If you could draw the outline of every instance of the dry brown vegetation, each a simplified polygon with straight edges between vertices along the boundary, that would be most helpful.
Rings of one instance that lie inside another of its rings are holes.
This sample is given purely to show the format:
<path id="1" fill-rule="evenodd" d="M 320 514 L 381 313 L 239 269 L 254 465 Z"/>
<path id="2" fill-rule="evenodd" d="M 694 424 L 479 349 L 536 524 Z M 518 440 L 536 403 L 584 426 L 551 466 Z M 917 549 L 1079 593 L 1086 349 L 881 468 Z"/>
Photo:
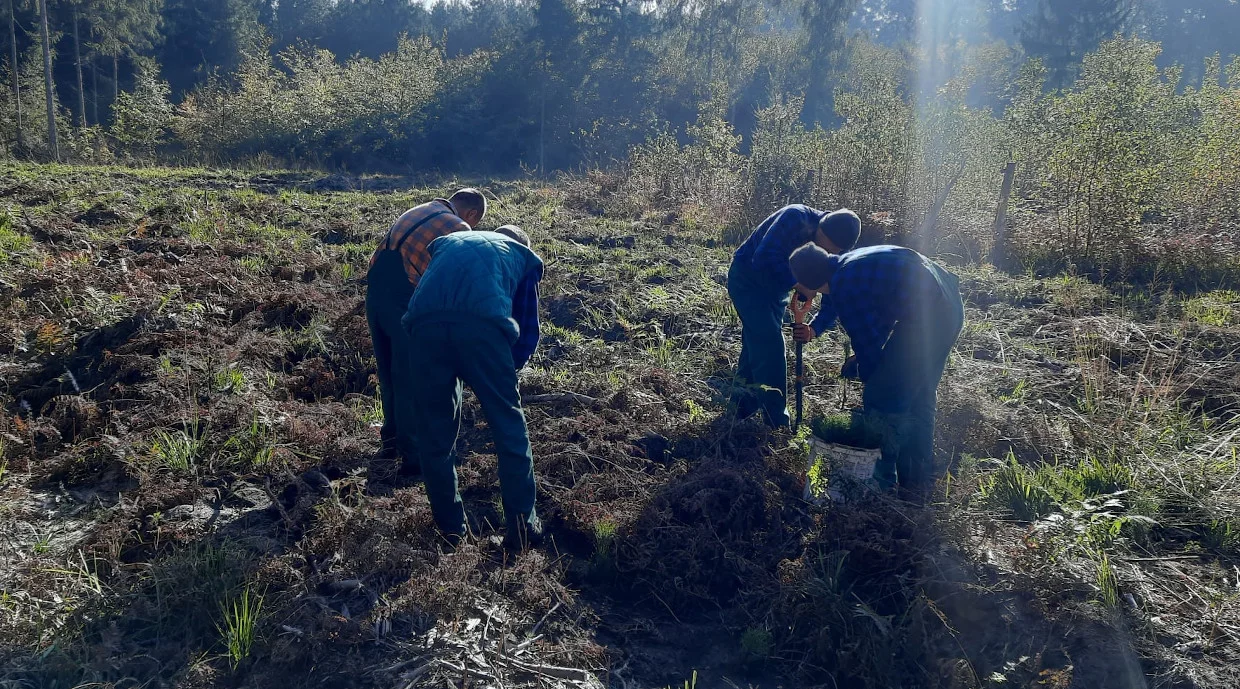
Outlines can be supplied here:
<path id="1" fill-rule="evenodd" d="M 690 208 L 605 216 L 586 184 L 496 183 L 491 226 L 513 221 L 527 228 L 549 268 L 543 290 L 545 337 L 523 380 L 543 510 L 552 536 L 547 547 L 513 556 L 500 547 L 498 486 L 485 423 L 470 402 L 462 444 L 461 488 L 480 538 L 444 553 L 420 484 L 372 481 L 377 400 L 360 283 L 373 242 L 401 210 L 448 187 L 411 190 L 399 179 L 8 165 L 0 177 L 0 640 L 0 687 L 177 687 L 666 686 L 698 674 L 698 686 L 944 687 L 1225 687 L 1240 683 L 1240 481 L 1235 414 L 1240 385 L 1240 294 L 1219 291 L 1188 294 L 1154 283 L 1103 286 L 1072 276 L 1043 280 L 960 266 L 969 319 L 942 388 L 939 459 L 950 472 L 927 509 L 890 501 L 826 509 L 801 501 L 802 439 L 731 419 L 721 401 L 738 348 L 738 325 L 722 284 L 730 249 Z M 833 377 L 843 342 L 835 333 L 808 347 L 810 411 L 832 411 L 859 398 Z"/>

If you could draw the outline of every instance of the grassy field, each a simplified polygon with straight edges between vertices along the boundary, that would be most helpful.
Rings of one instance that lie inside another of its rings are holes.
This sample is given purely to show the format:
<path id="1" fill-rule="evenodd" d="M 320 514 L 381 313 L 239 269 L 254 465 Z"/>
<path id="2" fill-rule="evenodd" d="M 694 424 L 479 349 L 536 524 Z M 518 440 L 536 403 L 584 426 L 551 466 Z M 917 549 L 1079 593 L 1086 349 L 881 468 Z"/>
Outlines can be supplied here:
<path id="1" fill-rule="evenodd" d="M 1209 284 L 1191 293 L 1158 284 L 1101 286 L 1071 275 L 1043 279 L 959 266 L 969 319 L 940 391 L 939 462 L 950 471 L 925 509 L 885 500 L 824 508 L 800 499 L 806 439 L 728 418 L 720 395 L 739 349 L 737 320 L 722 286 L 731 248 L 694 209 L 652 209 L 640 217 L 602 216 L 587 184 L 491 183 L 498 198 L 484 227 L 520 223 L 546 261 L 543 344 L 522 377 L 549 545 L 513 558 L 498 546 L 502 520 L 488 430 L 470 399 L 462 440 L 461 490 L 482 537 L 445 555 L 439 546 L 421 485 L 368 482 L 379 413 L 361 283 L 374 242 L 401 210 L 452 188 L 411 189 L 405 179 L 195 170 L 6 166 L 0 171 L 0 687 L 662 687 L 692 681 L 699 687 L 1240 687 L 1240 422 L 1240 295 Z M 830 412 L 859 401 L 859 390 L 835 379 L 844 339 L 834 332 L 807 347 L 809 412 Z"/>

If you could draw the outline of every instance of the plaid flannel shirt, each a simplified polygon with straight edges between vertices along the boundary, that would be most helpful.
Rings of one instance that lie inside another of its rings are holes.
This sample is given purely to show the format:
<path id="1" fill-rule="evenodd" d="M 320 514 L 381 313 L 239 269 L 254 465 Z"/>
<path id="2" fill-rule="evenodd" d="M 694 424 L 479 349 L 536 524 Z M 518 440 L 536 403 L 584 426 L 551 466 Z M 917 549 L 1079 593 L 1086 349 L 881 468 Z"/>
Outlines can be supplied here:
<path id="1" fill-rule="evenodd" d="M 790 291 L 797 284 L 789 266 L 789 258 L 794 251 L 813 240 L 818 225 L 825 213 L 801 204 L 791 204 L 778 210 L 763 221 L 734 255 L 734 260 L 779 291 Z M 829 299 L 822 299 L 816 316 L 810 324 L 817 336 L 834 328 L 837 317 Z"/>
<path id="2" fill-rule="evenodd" d="M 386 250 L 397 250 L 402 256 L 405 270 L 411 284 L 415 287 L 430 262 L 429 244 L 439 237 L 458 231 L 467 231 L 472 228 L 459 217 L 450 202 L 439 197 L 429 202 L 410 209 L 403 214 L 389 230 L 371 258 L 370 263 L 372 267 L 380 252 Z"/>
<path id="3" fill-rule="evenodd" d="M 910 249 L 894 246 L 876 246 L 855 250 L 841 256 L 833 256 L 834 272 L 830 280 L 830 299 L 842 327 L 849 337 L 856 356 L 860 380 L 867 380 L 881 361 L 882 351 L 897 322 L 924 318 L 933 299 L 942 297 L 942 288 L 929 267 L 929 259 Z"/>
<path id="4" fill-rule="evenodd" d="M 791 204 L 780 209 L 764 220 L 734 254 L 734 263 L 743 266 L 778 291 L 791 291 L 796 283 L 789 267 L 789 258 L 794 251 L 813 240 L 815 231 L 824 214 L 820 211 L 801 204 Z"/>

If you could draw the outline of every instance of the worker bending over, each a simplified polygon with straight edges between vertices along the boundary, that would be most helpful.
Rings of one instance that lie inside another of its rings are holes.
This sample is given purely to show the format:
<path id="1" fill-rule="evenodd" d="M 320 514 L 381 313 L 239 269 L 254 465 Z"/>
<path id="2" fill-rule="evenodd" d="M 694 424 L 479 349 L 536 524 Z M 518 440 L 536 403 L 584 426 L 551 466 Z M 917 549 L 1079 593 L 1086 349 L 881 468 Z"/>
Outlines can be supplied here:
<path id="1" fill-rule="evenodd" d="M 497 455 L 503 509 L 507 530 L 505 546 L 517 549 L 542 540 L 542 527 L 535 509 L 535 486 L 531 446 L 518 392 L 517 373 L 535 351 L 539 337 L 537 286 L 543 275 L 543 262 L 529 247 L 529 238 L 518 228 L 506 225 L 495 232 L 454 233 L 437 239 L 429 245 L 430 263 L 410 301 L 403 323 L 410 335 L 411 364 L 419 371 L 412 395 L 414 436 L 417 441 L 427 495 L 437 524 L 449 542 L 456 543 L 468 532 L 452 452 L 460 426 L 463 381 L 473 390 L 491 429 Z"/>
<path id="2" fill-rule="evenodd" d="M 798 291 L 811 299 L 817 292 L 827 295 L 840 324 L 851 340 L 854 355 L 845 363 L 840 375 L 865 382 L 863 403 L 866 410 L 886 415 L 896 423 L 898 456 L 884 456 L 876 468 L 875 477 L 886 488 L 897 482 L 910 497 L 924 498 L 934 479 L 933 444 L 937 388 L 950 353 L 962 329 L 964 313 L 956 276 L 914 250 L 895 246 L 878 246 L 860 249 L 841 256 L 812 245 L 794 251 L 789 263 Z"/>
<path id="3" fill-rule="evenodd" d="M 756 401 L 752 395 L 738 395 L 735 399 L 738 416 L 744 418 L 755 413 L 760 405 L 767 423 L 774 427 L 788 426 L 790 422 L 787 406 L 787 364 L 783 328 L 783 319 L 796 281 L 789 269 L 789 258 L 796 249 L 811 242 L 827 252 L 837 254 L 850 250 L 859 239 L 861 228 L 859 216 L 847 209 L 824 213 L 804 205 L 787 205 L 764 220 L 734 254 L 728 277 L 728 291 L 742 324 L 742 344 L 737 376 L 743 383 L 763 388 Z M 824 307 L 813 324 L 819 333 L 834 321 L 834 314 Z"/>
<path id="4" fill-rule="evenodd" d="M 400 324 L 409 301 L 430 260 L 429 245 L 439 237 L 460 231 L 466 231 L 482 220 L 486 212 L 486 199 L 478 190 L 466 188 L 456 192 L 448 199 L 438 198 L 406 211 L 387 232 L 372 256 L 367 277 L 366 312 L 376 360 L 383 415 L 381 459 L 402 459 L 400 473 L 409 475 L 418 473 L 418 461 L 412 439 L 412 401 L 413 372 L 409 356 L 409 336 Z"/>

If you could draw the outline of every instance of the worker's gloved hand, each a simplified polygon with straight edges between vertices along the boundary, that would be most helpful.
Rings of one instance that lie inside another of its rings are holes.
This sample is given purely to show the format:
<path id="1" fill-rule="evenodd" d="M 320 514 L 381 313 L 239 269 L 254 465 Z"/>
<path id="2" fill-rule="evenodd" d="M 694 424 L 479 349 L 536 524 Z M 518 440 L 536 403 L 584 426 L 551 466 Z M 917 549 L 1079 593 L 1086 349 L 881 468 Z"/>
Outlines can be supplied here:
<path id="1" fill-rule="evenodd" d="M 811 325 L 803 324 L 795 324 L 793 330 L 793 338 L 796 343 L 807 343 L 813 340 L 817 335 Z"/>
<path id="2" fill-rule="evenodd" d="M 859 369 L 857 359 L 855 355 L 852 355 L 846 360 L 842 366 L 840 373 L 841 378 L 852 380 L 859 380 Z"/>

